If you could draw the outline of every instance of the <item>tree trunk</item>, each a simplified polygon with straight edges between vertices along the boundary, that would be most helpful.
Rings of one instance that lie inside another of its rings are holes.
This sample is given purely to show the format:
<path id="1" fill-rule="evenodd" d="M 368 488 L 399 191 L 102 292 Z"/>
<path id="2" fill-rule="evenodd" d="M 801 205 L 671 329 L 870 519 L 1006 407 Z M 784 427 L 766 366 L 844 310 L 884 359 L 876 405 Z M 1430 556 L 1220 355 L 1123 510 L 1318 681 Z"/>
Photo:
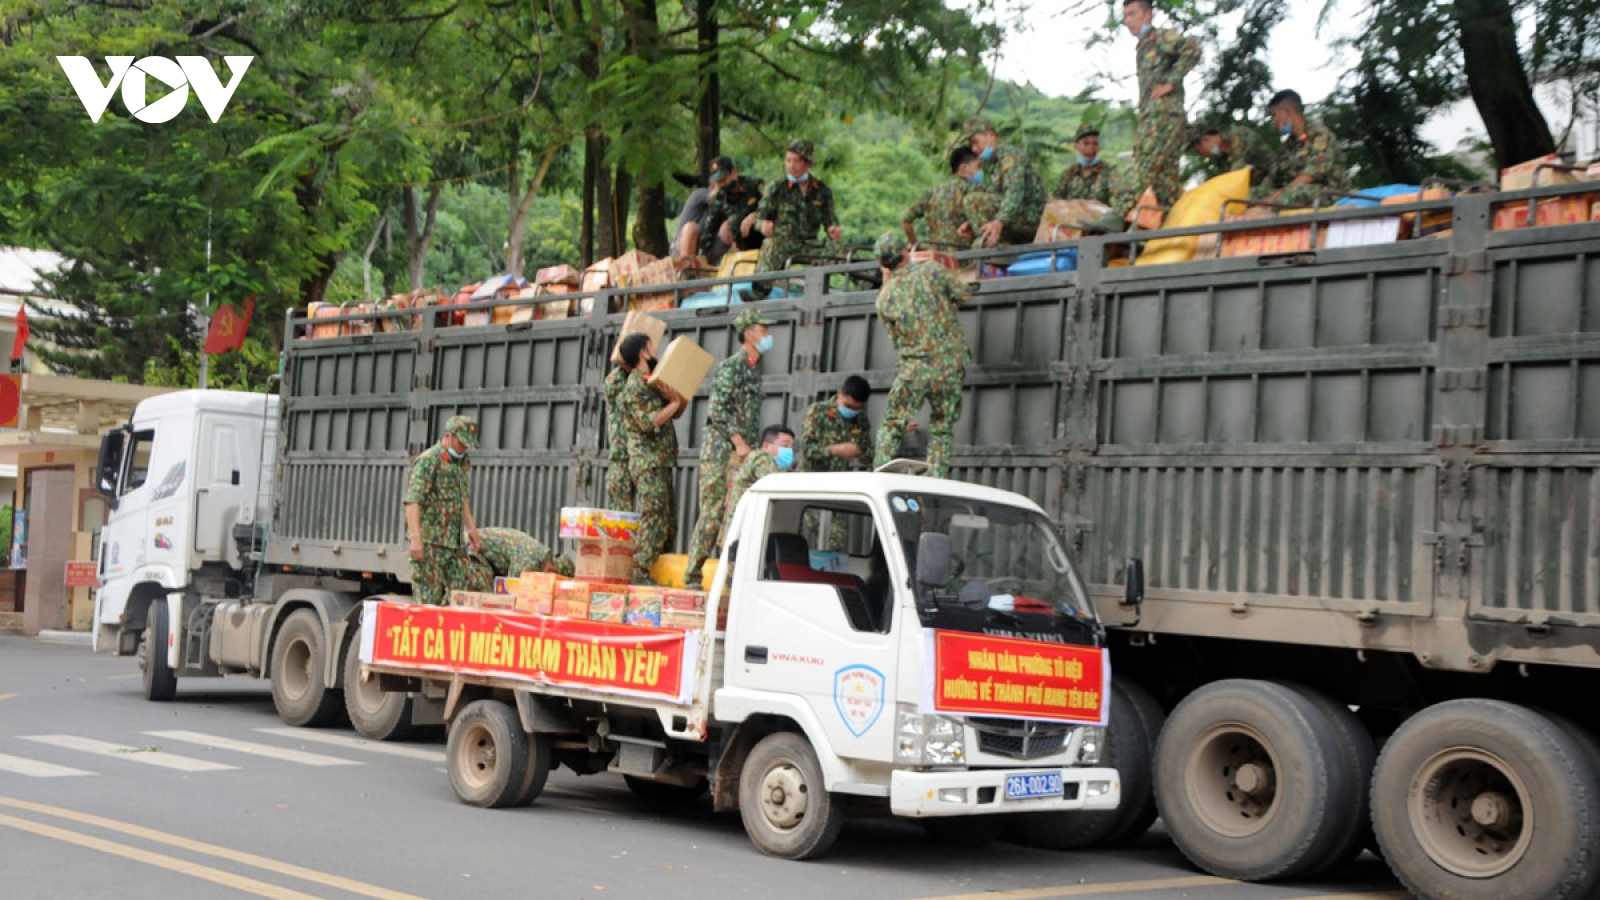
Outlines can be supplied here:
<path id="1" fill-rule="evenodd" d="M 1460 42 L 1471 95 L 1483 121 L 1500 167 L 1505 167 L 1555 151 L 1555 144 L 1547 123 L 1537 106 L 1528 74 L 1516 42 L 1516 27 L 1509 0 L 1457 0 L 1453 7 L 1460 33 Z"/>
<path id="2" fill-rule="evenodd" d="M 666 225 L 666 194 L 664 186 L 646 187 L 640 185 L 638 192 L 638 216 L 632 232 L 633 242 L 636 247 L 657 257 L 671 256 Z"/>
<path id="3" fill-rule="evenodd" d="M 515 191 L 517 186 L 515 175 L 521 166 L 513 168 L 512 193 L 509 194 L 510 214 L 507 242 L 507 271 L 522 276 L 525 265 L 523 249 L 527 220 L 533 202 L 547 177 L 559 147 L 553 147 L 546 150 L 532 179 L 519 196 Z"/>
<path id="4" fill-rule="evenodd" d="M 434 235 L 437 213 L 441 195 L 441 185 L 431 185 L 425 207 L 419 210 L 420 191 L 414 186 L 403 189 L 403 210 L 408 259 L 407 268 L 409 289 L 415 291 L 424 288 L 426 258 Z M 419 211 L 424 220 L 419 226 L 418 220 Z"/>
<path id="5" fill-rule="evenodd" d="M 596 239 L 597 179 L 598 163 L 595 135 L 592 128 L 585 138 L 583 177 L 581 192 L 582 218 L 580 236 L 580 250 L 585 268 L 596 261 L 595 249 Z"/>
<path id="6" fill-rule="evenodd" d="M 609 141 L 597 127 L 590 131 L 590 152 L 594 160 L 597 258 L 613 258 L 618 255 L 619 235 L 617 220 L 617 210 L 612 172 L 604 161 L 605 151 Z"/>
<path id="7" fill-rule="evenodd" d="M 619 256 L 628 251 L 628 224 L 630 209 L 632 204 L 634 179 L 620 164 L 615 171 L 615 181 L 610 197 L 612 207 L 611 226 L 612 256 Z"/>
<path id="8" fill-rule="evenodd" d="M 699 174 L 703 177 L 708 176 L 712 159 L 720 154 L 720 123 L 721 117 L 720 76 L 717 70 L 719 41 L 719 29 L 715 11 L 716 0 L 697 0 L 697 30 L 698 48 L 701 55 L 700 70 L 700 88 L 696 113 L 696 128 Z"/>
<path id="9" fill-rule="evenodd" d="M 326 251 L 315 256 L 312 264 L 298 283 L 296 294 L 300 306 L 308 308 L 311 303 L 322 302 L 341 254 L 336 251 Z M 308 221 L 318 221 L 318 211 L 324 200 L 324 194 L 318 182 L 319 170 L 314 170 L 298 175 L 295 193 L 297 203 Z"/>

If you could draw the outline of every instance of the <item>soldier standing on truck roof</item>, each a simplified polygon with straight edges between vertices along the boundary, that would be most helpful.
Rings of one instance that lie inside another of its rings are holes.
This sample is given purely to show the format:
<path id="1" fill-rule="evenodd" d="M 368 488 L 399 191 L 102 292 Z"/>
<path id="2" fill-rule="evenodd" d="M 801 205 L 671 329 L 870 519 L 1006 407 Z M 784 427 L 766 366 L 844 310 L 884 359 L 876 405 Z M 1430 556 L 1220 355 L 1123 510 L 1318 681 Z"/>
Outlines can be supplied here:
<path id="1" fill-rule="evenodd" d="M 860 374 L 847 377 L 835 396 L 818 402 L 809 407 L 804 418 L 801 442 L 805 472 L 848 472 L 860 462 L 869 461 L 874 451 L 872 426 L 865 413 L 865 405 L 870 396 L 870 384 Z M 834 515 L 825 541 L 820 539 L 820 516 L 813 510 L 804 514 L 802 529 L 818 550 L 844 550 L 848 537 L 844 519 Z"/>
<path id="2" fill-rule="evenodd" d="M 620 398 L 633 369 L 624 361 L 615 366 L 607 375 L 604 382 L 604 400 L 605 404 L 608 451 L 605 485 L 609 508 L 621 510 L 633 510 L 635 488 L 626 461 L 626 437 L 622 429 L 621 417 L 618 411 Z"/>
<path id="3" fill-rule="evenodd" d="M 800 138 L 790 144 L 785 155 L 786 179 L 766 188 L 758 209 L 758 228 L 767 239 L 761 248 L 759 270 L 763 272 L 783 269 L 793 257 L 803 252 L 808 244 L 815 240 L 819 229 L 825 229 L 829 240 L 839 241 L 842 233 L 831 188 L 810 174 L 814 159 L 814 142 Z"/>
<path id="4" fill-rule="evenodd" d="M 762 432 L 760 445 L 738 468 L 734 474 L 730 485 L 726 510 L 719 532 L 718 543 L 725 541 L 732 517 L 739 501 L 747 490 L 764 476 L 791 469 L 795 461 L 795 437 L 792 430 L 783 425 L 769 425 Z"/>
<path id="5" fill-rule="evenodd" d="M 654 561 L 672 542 L 675 519 L 673 475 L 678 455 L 678 443 L 674 422 L 685 410 L 688 402 L 680 393 L 664 382 L 652 385 L 647 381 L 656 364 L 653 343 L 647 335 L 637 334 L 623 339 L 619 353 L 633 371 L 618 401 L 618 412 L 626 442 L 627 465 L 635 488 L 634 510 L 640 515 L 640 524 L 634 543 L 634 584 L 650 584 L 649 570 Z"/>
<path id="6" fill-rule="evenodd" d="M 403 499 L 412 568 L 413 597 L 423 604 L 442 605 L 447 602 L 450 588 L 469 589 L 475 587 L 468 553 L 480 550 L 481 536 L 472 513 L 469 491 L 470 466 L 468 452 L 478 447 L 478 425 L 473 418 L 458 414 L 447 421 L 440 441 L 421 453 L 413 464 L 409 484 Z"/>
<path id="7" fill-rule="evenodd" d="M 535 538 L 519 530 L 500 527 L 485 527 L 480 530 L 481 544 L 473 559 L 483 561 L 494 576 L 516 577 L 525 572 L 553 572 L 570 578 L 574 572 L 573 562 L 565 556 L 554 554 L 551 549 Z"/>
<path id="8" fill-rule="evenodd" d="M 727 485 L 733 466 L 743 462 L 752 449 L 747 440 L 758 430 L 763 394 L 760 360 L 773 346 L 768 319 L 754 309 L 742 312 L 733 323 L 740 347 L 713 370 L 707 416 L 700 451 L 698 517 L 690 547 L 688 572 L 692 578 L 698 575 L 705 561 L 720 550 L 717 533 L 726 511 Z"/>
<path id="9" fill-rule="evenodd" d="M 925 401 L 930 405 L 928 461 L 934 477 L 947 477 L 955 423 L 961 415 L 964 368 L 969 352 L 956 310 L 968 297 L 968 289 L 942 265 L 932 260 L 907 265 L 907 243 L 901 233 L 890 231 L 879 237 L 874 250 L 884 271 L 884 284 L 876 303 L 877 312 L 899 355 L 899 365 L 876 444 L 875 467 L 892 461 L 905 432 Z"/>

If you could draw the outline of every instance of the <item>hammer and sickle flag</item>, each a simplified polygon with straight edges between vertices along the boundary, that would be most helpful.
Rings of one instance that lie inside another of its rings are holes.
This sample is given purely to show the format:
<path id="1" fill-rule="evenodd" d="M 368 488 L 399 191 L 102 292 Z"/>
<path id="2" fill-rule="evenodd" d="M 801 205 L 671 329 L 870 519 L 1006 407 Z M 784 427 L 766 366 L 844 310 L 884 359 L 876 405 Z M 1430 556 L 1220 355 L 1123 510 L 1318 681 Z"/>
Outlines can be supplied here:
<path id="1" fill-rule="evenodd" d="M 253 312 L 256 295 L 252 295 L 245 300 L 242 314 L 233 304 L 223 303 L 211 318 L 208 332 L 204 347 L 206 353 L 215 355 L 239 349 L 243 344 Z"/>

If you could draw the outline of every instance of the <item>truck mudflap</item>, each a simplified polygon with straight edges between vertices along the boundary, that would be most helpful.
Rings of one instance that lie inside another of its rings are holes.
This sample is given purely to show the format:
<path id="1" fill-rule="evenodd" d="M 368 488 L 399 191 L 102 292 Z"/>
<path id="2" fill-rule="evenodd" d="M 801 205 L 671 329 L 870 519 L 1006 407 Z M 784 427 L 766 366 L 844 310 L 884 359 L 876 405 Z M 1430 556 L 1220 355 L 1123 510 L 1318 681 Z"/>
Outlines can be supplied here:
<path id="1" fill-rule="evenodd" d="M 985 769 L 958 771 L 893 771 L 890 780 L 890 807 L 894 815 L 917 818 L 982 815 L 1027 812 L 1048 812 L 1115 809 L 1119 804 L 1121 784 L 1117 770 L 1109 768 L 1048 767 L 1020 769 Z"/>

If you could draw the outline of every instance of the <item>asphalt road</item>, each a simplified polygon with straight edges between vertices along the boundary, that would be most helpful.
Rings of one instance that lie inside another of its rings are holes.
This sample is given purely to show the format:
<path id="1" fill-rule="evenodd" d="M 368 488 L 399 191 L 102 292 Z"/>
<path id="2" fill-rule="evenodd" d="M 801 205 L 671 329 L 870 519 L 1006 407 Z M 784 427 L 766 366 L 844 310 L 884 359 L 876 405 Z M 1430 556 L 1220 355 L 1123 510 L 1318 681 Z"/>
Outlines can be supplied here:
<path id="1" fill-rule="evenodd" d="M 458 803 L 443 771 L 443 741 L 374 745 L 345 730 L 288 729 L 276 718 L 266 683 L 245 679 L 180 681 L 177 700 L 155 705 L 142 700 L 136 661 L 91 655 L 87 647 L 0 635 L 0 896 L 185 900 L 253 896 L 284 898 L 679 898 L 1027 900 L 1060 897 L 1238 900 L 1404 897 L 1380 861 L 1369 854 L 1330 879 L 1311 884 L 1251 886 L 1206 876 L 1191 867 L 1158 828 L 1128 849 L 1066 854 L 997 843 L 985 849 L 956 849 L 931 842 L 913 824 L 892 820 L 852 821 L 832 854 L 818 862 L 796 863 L 763 857 L 747 841 L 737 815 L 713 815 L 708 804 L 681 810 L 652 809 L 631 796 L 619 777 L 555 773 L 534 807 L 491 812 Z"/>

